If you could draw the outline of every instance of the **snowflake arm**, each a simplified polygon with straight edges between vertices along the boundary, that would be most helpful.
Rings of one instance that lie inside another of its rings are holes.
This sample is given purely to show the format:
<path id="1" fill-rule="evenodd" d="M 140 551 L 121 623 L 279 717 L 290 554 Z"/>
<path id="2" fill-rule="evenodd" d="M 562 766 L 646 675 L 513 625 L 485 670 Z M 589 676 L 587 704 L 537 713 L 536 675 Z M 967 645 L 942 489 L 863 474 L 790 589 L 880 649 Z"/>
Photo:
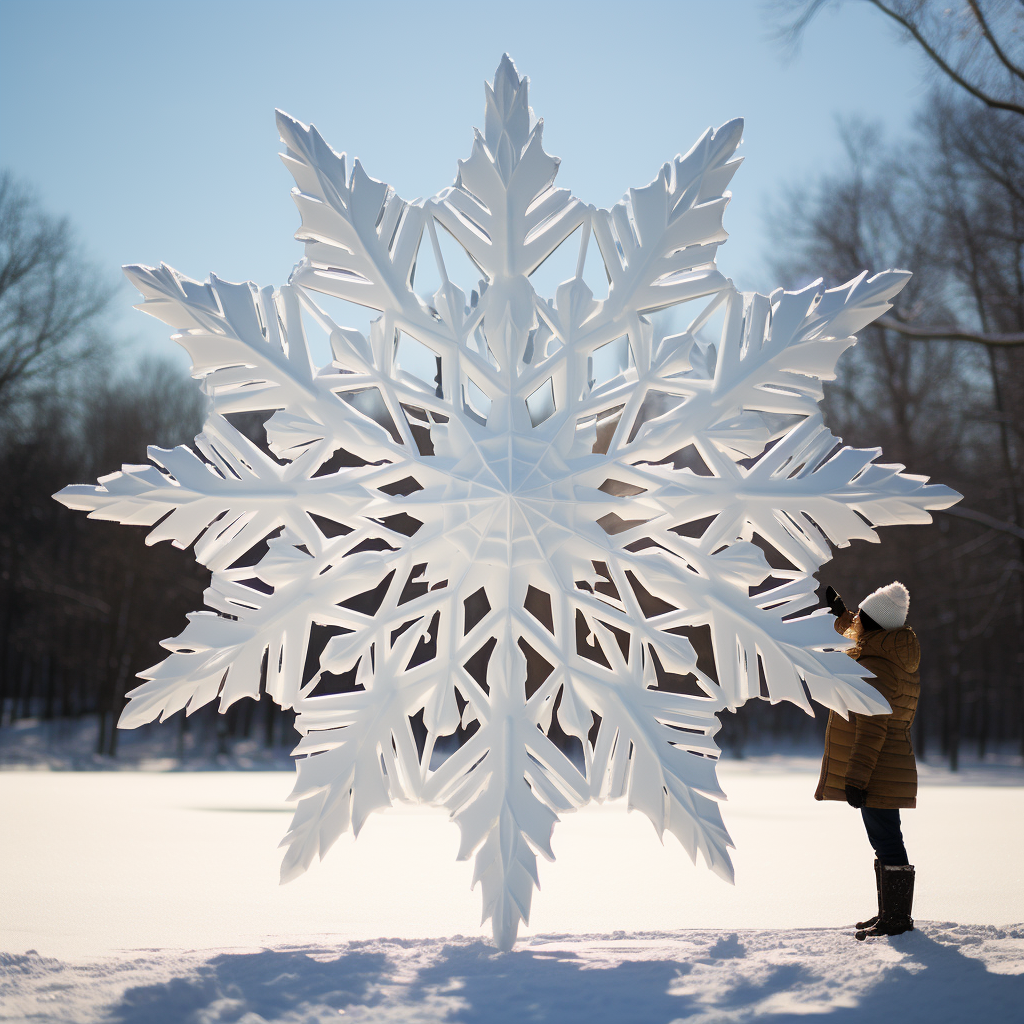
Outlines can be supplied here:
<path id="1" fill-rule="evenodd" d="M 739 293 L 729 286 L 683 335 L 665 339 L 652 362 L 649 380 L 643 382 L 642 391 L 656 390 L 683 398 L 681 406 L 645 423 L 637 443 L 627 441 L 635 422 L 624 414 L 609 450 L 628 447 L 630 453 L 658 455 L 669 442 L 681 448 L 700 437 L 739 458 L 758 456 L 772 435 L 763 416 L 821 416 L 817 404 L 822 398 L 822 381 L 833 379 L 836 359 L 857 340 L 852 334 L 892 307 L 890 300 L 910 279 L 905 271 L 888 271 L 868 279 L 866 274 L 836 289 L 822 290 L 819 281 L 798 292 L 777 291 L 771 296 Z M 712 373 L 707 377 L 689 368 L 679 371 L 694 352 L 695 335 L 719 302 L 724 302 L 725 317 L 720 342 L 715 348 Z"/>
<path id="2" fill-rule="evenodd" d="M 393 797 L 414 798 L 418 793 L 419 759 L 408 717 L 422 704 L 425 691 L 438 684 L 428 661 L 413 669 L 407 666 L 425 635 L 415 628 L 406 630 L 393 645 L 378 642 L 373 648 L 376 659 L 371 688 L 350 693 L 306 699 L 296 725 L 304 736 L 294 752 L 302 756 L 297 762 L 297 781 L 290 799 L 300 800 L 290 828 L 281 845 L 288 848 L 281 867 L 282 883 L 304 872 L 316 855 L 323 857 L 336 839 L 351 827 L 357 836 L 370 813 L 390 805 Z M 369 659 L 372 652 L 364 651 L 359 657 Z"/>
<path id="3" fill-rule="evenodd" d="M 493 88 L 486 86 L 487 101 L 485 133 L 476 132 L 471 158 L 460 162 L 457 183 L 429 204 L 430 211 L 486 273 L 492 287 L 497 284 L 500 292 L 508 286 L 526 298 L 526 307 L 532 306 L 532 295 L 524 280 L 586 219 L 586 209 L 566 190 L 553 187 L 559 161 L 544 152 L 542 144 L 543 121 L 531 128 L 526 79 L 520 79 L 510 61 L 504 59 L 497 72 Z"/>
<path id="4" fill-rule="evenodd" d="M 673 522 L 652 526 L 660 543 L 672 548 L 680 539 L 672 530 L 680 525 L 715 516 L 702 535 L 701 546 L 707 550 L 738 537 L 750 541 L 756 532 L 793 564 L 795 575 L 812 574 L 831 557 L 830 544 L 846 548 L 853 539 L 878 543 L 876 527 L 909 522 L 930 523 L 929 509 L 947 508 L 958 500 L 958 494 L 945 486 L 927 483 L 927 478 L 901 473 L 902 467 L 875 464 L 880 451 L 843 448 L 829 430 L 812 416 L 785 435 L 749 469 L 734 462 L 710 445 L 696 444 L 713 476 L 697 476 L 684 468 L 685 482 L 673 482 L 674 473 L 651 467 L 635 467 L 631 478 L 659 491 L 664 510 Z"/>
<path id="5" fill-rule="evenodd" d="M 742 161 L 733 158 L 742 136 L 743 121 L 737 118 L 716 131 L 708 130 L 687 155 L 664 165 L 654 181 L 643 189 L 631 189 L 626 198 L 610 211 L 600 211 L 595 214 L 593 230 L 610 279 L 609 295 L 588 325 L 588 341 L 609 341 L 622 333 L 637 334 L 641 314 L 719 291 L 726 283 L 715 264 L 716 249 L 728 237 L 721 222 L 730 197 L 725 188 Z"/>
<path id="6" fill-rule="evenodd" d="M 274 530 L 287 526 L 304 544 L 313 545 L 319 536 L 309 514 L 341 521 L 370 509 L 374 499 L 370 490 L 339 494 L 330 476 L 312 477 L 318 461 L 308 449 L 287 465 L 277 463 L 215 413 L 195 441 L 199 454 L 182 445 L 170 451 L 152 447 L 147 451 L 155 465 L 125 466 L 120 472 L 101 478 L 98 486 L 72 485 L 59 492 L 58 499 L 69 507 L 89 511 L 92 518 L 153 526 L 146 543 L 169 540 L 182 550 L 195 542 L 196 559 L 213 570 L 224 569 Z"/>

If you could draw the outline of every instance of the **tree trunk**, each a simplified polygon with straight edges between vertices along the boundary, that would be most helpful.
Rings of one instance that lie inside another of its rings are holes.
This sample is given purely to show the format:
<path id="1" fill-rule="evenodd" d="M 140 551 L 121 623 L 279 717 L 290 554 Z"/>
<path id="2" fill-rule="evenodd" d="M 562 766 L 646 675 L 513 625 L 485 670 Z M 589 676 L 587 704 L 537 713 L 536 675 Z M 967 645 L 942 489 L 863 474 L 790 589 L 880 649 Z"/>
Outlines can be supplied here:
<path id="1" fill-rule="evenodd" d="M 110 725 L 106 748 L 103 752 L 112 758 L 116 756 L 118 741 L 116 723 L 121 713 L 128 673 L 130 667 L 134 645 L 127 640 L 129 617 L 135 582 L 135 571 L 130 569 L 126 572 L 113 646 L 115 656 L 119 654 L 116 674 L 110 692 L 109 703 Z"/>

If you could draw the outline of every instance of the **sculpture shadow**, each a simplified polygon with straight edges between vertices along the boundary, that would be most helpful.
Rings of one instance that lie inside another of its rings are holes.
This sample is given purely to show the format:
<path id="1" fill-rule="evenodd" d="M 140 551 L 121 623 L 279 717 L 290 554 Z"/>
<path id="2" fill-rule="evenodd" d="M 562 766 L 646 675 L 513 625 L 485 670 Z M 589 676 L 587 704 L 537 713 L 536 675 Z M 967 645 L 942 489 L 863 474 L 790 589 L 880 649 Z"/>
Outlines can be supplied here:
<path id="1" fill-rule="evenodd" d="M 969 1020 L 1015 1021 L 1024 1005 L 1024 974 L 994 974 L 979 960 L 965 955 L 959 948 L 938 942 L 919 930 L 892 940 L 905 959 L 880 972 L 854 995 L 856 1005 L 832 1005 L 821 1010 L 823 984 L 836 974 L 834 962 L 817 971 L 813 956 L 796 963 L 742 966 L 749 953 L 736 933 L 723 937 L 692 962 L 628 961 L 604 967 L 560 949 L 556 955 L 525 950 L 498 957 L 487 945 L 447 947 L 441 959 L 419 974 L 410 996 L 444 989 L 457 992 L 463 1007 L 445 1020 L 463 1024 L 520 1024 L 524 1021 L 567 1024 L 629 1021 L 633 1024 L 667 1024 L 693 1016 L 720 1024 L 760 1021 L 782 1024 L 874 1024 L 884 1021 L 928 1020 L 928 1024 L 961 1024 Z M 850 937 L 849 957 L 852 972 L 866 949 Z M 703 978 L 689 977 L 697 964 L 712 968 Z M 670 994 L 673 987 L 685 989 L 679 994 Z M 787 933 L 778 933 L 784 947 Z"/>
<path id="2" fill-rule="evenodd" d="M 825 963 L 803 951 L 804 934 L 779 932 L 782 949 L 791 941 L 798 961 L 766 964 L 750 938 L 726 933 L 699 954 L 683 932 L 676 935 L 690 960 L 624 959 L 611 947 L 606 963 L 595 957 L 592 936 L 585 955 L 574 953 L 571 939 L 549 949 L 524 949 L 501 955 L 484 941 L 453 941 L 438 948 L 436 941 L 395 940 L 366 949 L 364 942 L 338 948 L 217 954 L 184 976 L 127 990 L 105 1018 L 114 1024 L 238 1024 L 327 1020 L 340 1011 L 357 1020 L 451 1024 L 605 1024 L 662 1024 L 691 1018 L 723 1024 L 758 1021 L 778 1024 L 871 1024 L 891 1020 L 926 1020 L 931 1024 L 960 1024 L 967 1019 L 1014 1020 L 1024 1002 L 1024 975 L 996 975 L 957 948 L 916 932 L 890 940 L 904 957 L 898 964 L 866 958 L 878 968 L 877 976 L 863 975 L 865 947 L 850 940 L 849 948 L 832 946 Z M 835 982 L 847 975 L 859 978 L 851 987 Z M 697 935 L 699 945 L 708 940 L 707 932 Z M 849 972 L 836 958 L 849 958 Z"/>
<path id="3" fill-rule="evenodd" d="M 340 1011 L 351 1005 L 376 1006 L 382 997 L 378 983 L 389 975 L 389 959 L 386 954 L 359 950 L 343 950 L 334 959 L 314 958 L 309 950 L 280 951 L 266 950 L 254 953 L 218 953 L 186 977 L 177 977 L 163 983 L 140 986 L 126 990 L 118 1004 L 109 1010 L 109 1020 L 118 1024 L 216 1024 L 241 1021 L 305 1020 L 304 1006 L 327 1007 Z"/>
<path id="4" fill-rule="evenodd" d="M 691 964 L 665 960 L 630 960 L 601 967 L 562 948 L 555 954 L 526 949 L 498 955 L 488 943 L 444 947 L 436 962 L 419 973 L 409 993 L 410 1004 L 442 991 L 457 998 L 458 1008 L 445 1020 L 462 1024 L 485 1022 L 492 1024 L 567 1024 L 609 1022 L 637 1024 L 664 1024 L 690 1015 L 697 1006 L 690 997 L 669 994 L 673 983 L 691 971 Z"/>

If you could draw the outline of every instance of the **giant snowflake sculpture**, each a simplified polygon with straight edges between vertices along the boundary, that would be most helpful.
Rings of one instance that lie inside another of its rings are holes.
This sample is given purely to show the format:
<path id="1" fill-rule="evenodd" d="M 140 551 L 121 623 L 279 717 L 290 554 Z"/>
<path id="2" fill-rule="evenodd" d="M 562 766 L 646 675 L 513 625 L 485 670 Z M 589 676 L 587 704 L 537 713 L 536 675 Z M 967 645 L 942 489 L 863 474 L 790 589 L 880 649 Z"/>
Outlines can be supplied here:
<path id="1" fill-rule="evenodd" d="M 522 80 L 506 56 L 486 94 L 486 122 L 452 188 L 410 204 L 328 147 L 316 130 L 279 114 L 306 253 L 282 289 L 190 280 L 167 268 L 127 267 L 150 312 L 173 327 L 210 399 L 211 414 L 194 448 L 149 449 L 152 465 L 128 466 L 90 486 L 65 487 L 59 500 L 99 518 L 153 527 L 147 541 L 189 546 L 213 573 L 206 603 L 131 695 L 120 724 L 129 728 L 219 699 L 221 710 L 261 689 L 298 714 L 297 811 L 284 843 L 283 880 L 300 873 L 342 834 L 397 798 L 445 805 L 462 829 L 461 859 L 473 854 L 496 944 L 510 949 L 537 882 L 536 851 L 550 858 L 556 816 L 588 802 L 623 796 L 724 878 L 733 875 L 716 779 L 718 712 L 759 696 L 870 714 L 889 710 L 816 606 L 814 573 L 830 556 L 829 545 L 876 539 L 872 526 L 931 521 L 926 510 L 951 506 L 956 492 L 875 461 L 880 452 L 844 449 L 824 426 L 817 402 L 851 336 L 883 312 L 910 275 L 900 271 L 861 276 L 841 288 L 739 294 L 714 265 L 742 123 L 712 131 L 609 211 L 589 207 L 553 185 L 559 162 L 545 153 Z M 562 245 L 578 254 L 576 273 L 550 296 L 537 295 L 530 276 Z M 331 320 L 327 296 L 380 310 L 367 335 Z M 469 296 L 452 282 L 443 253 L 455 240 L 483 278 Z M 264 412 L 266 443 L 256 443 L 231 424 L 232 413 Z M 311 361 L 306 325 L 328 333 L 334 359 L 320 368 Z M 674 307 L 685 315 L 685 330 L 660 337 L 648 313 Z M 433 295 L 419 295 L 414 275 L 432 260 L 441 284 Z M 606 297 L 595 298 L 583 269 L 597 257 L 608 282 Z"/>

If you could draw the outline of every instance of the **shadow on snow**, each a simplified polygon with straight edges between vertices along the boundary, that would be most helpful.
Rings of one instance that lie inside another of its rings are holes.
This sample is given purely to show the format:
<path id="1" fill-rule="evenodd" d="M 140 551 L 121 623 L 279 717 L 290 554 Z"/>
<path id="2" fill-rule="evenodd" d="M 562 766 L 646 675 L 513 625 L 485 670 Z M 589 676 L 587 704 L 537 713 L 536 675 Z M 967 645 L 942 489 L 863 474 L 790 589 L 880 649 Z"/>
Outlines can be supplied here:
<path id="1" fill-rule="evenodd" d="M 899 962 L 882 959 L 844 933 L 796 931 L 767 937 L 766 933 L 715 935 L 707 932 L 652 936 L 661 951 L 679 942 L 679 960 L 634 958 L 614 939 L 586 938 L 575 953 L 572 939 L 557 939 L 557 947 L 526 948 L 500 955 L 483 941 L 432 941 L 398 940 L 352 944 L 339 950 L 309 949 L 214 955 L 189 976 L 127 990 L 107 1018 L 120 1024 L 206 1024 L 327 1020 L 326 1011 L 344 1011 L 357 1021 L 519 1024 L 526 1022 L 663 1024 L 688 1018 L 712 1023 L 770 1021 L 774 1024 L 875 1024 L 884 1020 L 928 1020 L 930 1024 L 957 1024 L 970 1019 L 1012 1020 L 1024 1002 L 1024 975 L 993 974 L 978 960 L 919 931 L 889 941 L 903 957 Z M 787 963 L 765 962 L 765 952 L 790 959 Z"/>

